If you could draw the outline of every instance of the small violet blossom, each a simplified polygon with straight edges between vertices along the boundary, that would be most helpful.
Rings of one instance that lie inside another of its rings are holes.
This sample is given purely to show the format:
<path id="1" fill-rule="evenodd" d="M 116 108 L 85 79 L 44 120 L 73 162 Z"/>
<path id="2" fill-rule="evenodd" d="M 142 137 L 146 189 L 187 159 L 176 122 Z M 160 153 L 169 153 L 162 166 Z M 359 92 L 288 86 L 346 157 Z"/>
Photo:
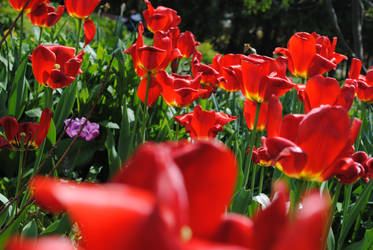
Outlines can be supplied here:
<path id="1" fill-rule="evenodd" d="M 76 118 L 71 121 L 71 119 L 67 119 L 64 121 L 65 125 L 65 130 L 69 137 L 71 138 L 75 137 L 79 133 L 81 126 L 85 123 L 86 119 L 85 117 L 80 118 L 82 119 Z M 80 137 L 86 140 L 86 141 L 90 141 L 97 137 L 99 134 L 99 124 L 92 122 L 87 121 L 87 122 L 80 135 Z"/>

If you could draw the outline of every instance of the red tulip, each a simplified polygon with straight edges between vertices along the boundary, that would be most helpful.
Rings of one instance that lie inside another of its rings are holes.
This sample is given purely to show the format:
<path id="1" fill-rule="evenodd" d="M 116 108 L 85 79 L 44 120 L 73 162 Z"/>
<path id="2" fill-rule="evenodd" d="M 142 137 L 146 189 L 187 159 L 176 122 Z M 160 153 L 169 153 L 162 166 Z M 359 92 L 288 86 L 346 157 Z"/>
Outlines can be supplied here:
<path id="1" fill-rule="evenodd" d="M 308 193 L 301 202 L 302 207 L 296 211 L 293 219 L 288 210 L 288 192 L 286 186 L 282 183 L 276 183 L 271 204 L 258 213 L 253 219 L 252 240 L 249 245 L 249 249 L 262 250 L 276 250 L 291 249 L 314 250 L 324 249 L 326 245 L 326 238 L 329 227 L 331 202 L 329 197 L 325 194 L 321 194 L 317 192 Z"/>
<path id="2" fill-rule="evenodd" d="M 209 90 L 201 97 L 205 99 L 206 99 L 210 97 L 212 93 L 216 91 L 216 86 L 218 83 L 219 72 L 209 65 L 207 65 L 201 62 L 197 54 L 195 54 L 193 60 L 192 58 L 192 63 L 191 67 L 193 76 L 197 77 L 195 76 L 201 75 L 201 81 L 202 87 L 207 90 Z"/>
<path id="3" fill-rule="evenodd" d="M 31 11 L 31 12 L 27 14 L 28 17 L 32 23 L 34 25 L 42 27 L 49 27 L 53 26 L 57 23 L 64 13 L 65 7 L 61 5 L 57 7 L 57 11 L 52 5 L 46 3 L 42 3 L 42 4 L 35 6 Z"/>
<path id="4" fill-rule="evenodd" d="M 149 70 L 153 74 L 161 70 L 166 69 L 170 62 L 177 57 L 181 57 L 180 51 L 173 46 L 175 33 L 169 32 L 156 32 L 154 35 L 154 46 L 144 46 L 143 40 L 143 36 L 144 28 L 141 22 L 138 28 L 139 32 L 138 37 L 136 43 L 123 52 L 131 55 L 133 60 L 136 72 L 140 77 L 144 76 Z"/>
<path id="5" fill-rule="evenodd" d="M 369 103 L 373 102 L 373 68 L 369 69 L 366 75 L 366 76 L 360 74 L 361 69 L 362 65 L 361 61 L 359 59 L 353 58 L 351 64 L 351 66 L 348 79 L 346 79 L 345 84 L 354 86 L 356 90 L 356 94 L 360 101 L 365 102 L 369 102 Z"/>
<path id="6" fill-rule="evenodd" d="M 349 110 L 353 102 L 355 93 L 355 87 L 346 85 L 341 88 L 337 80 L 333 78 L 326 78 L 321 75 L 317 75 L 309 79 L 305 85 L 298 84 L 296 87 L 298 91 L 298 95 L 300 99 L 305 105 L 305 113 L 307 113 L 314 108 L 327 104 L 332 105 L 339 105 L 343 107 L 347 110 Z"/>
<path id="7" fill-rule="evenodd" d="M 9 0 L 9 2 L 13 9 L 14 9 L 17 11 L 21 11 L 25 4 L 26 4 L 27 0 Z M 26 14 L 27 13 L 30 12 L 33 8 L 43 3 L 49 3 L 49 1 L 47 0 L 30 0 L 28 4 L 25 9 Z"/>
<path id="8" fill-rule="evenodd" d="M 32 54 L 31 59 L 33 68 L 33 72 L 36 79 L 41 85 L 47 86 L 53 89 L 61 88 L 65 87 L 69 85 L 74 81 L 76 76 L 82 72 L 80 68 L 83 59 L 84 51 L 74 56 L 75 52 L 74 48 L 57 45 L 40 45 L 35 48 Z"/>
<path id="9" fill-rule="evenodd" d="M 151 107 L 160 95 L 160 87 L 156 76 L 158 71 L 165 70 L 171 61 L 178 57 L 181 57 L 180 51 L 174 47 L 175 37 L 177 34 L 177 30 L 171 30 L 168 32 L 156 32 L 154 35 L 154 46 L 144 46 L 142 33 L 145 31 L 141 22 L 138 27 L 139 33 L 136 43 L 123 52 L 131 55 L 135 68 L 135 70 L 138 76 L 143 77 L 138 88 L 137 93 L 138 97 L 145 103 L 146 90 L 147 86 L 147 72 L 150 72 L 151 82 L 148 95 L 148 100 L 147 105 Z"/>
<path id="10" fill-rule="evenodd" d="M 238 91 L 240 88 L 240 81 L 237 76 L 234 69 L 235 68 L 239 67 L 241 64 L 241 59 L 245 57 L 245 56 L 238 54 L 228 54 L 223 56 L 219 54 L 214 57 L 213 61 L 212 66 L 215 69 L 219 72 L 219 87 L 227 91 L 232 92 Z"/>
<path id="11" fill-rule="evenodd" d="M 180 51 L 183 57 L 185 58 L 189 58 L 191 55 L 196 53 L 197 51 L 197 47 L 199 46 L 199 42 L 196 42 L 194 36 L 190 31 L 186 31 L 186 32 L 180 34 L 177 41 L 177 47 Z"/>
<path id="12" fill-rule="evenodd" d="M 166 103 L 171 106 L 180 107 L 185 107 L 189 105 L 197 99 L 202 95 L 208 91 L 205 89 L 201 89 L 201 83 L 200 85 L 201 75 L 200 75 L 193 79 L 189 76 L 185 76 L 174 74 L 169 75 L 166 71 L 160 71 L 157 75 L 157 80 L 161 87 L 161 94 Z"/>
<path id="13" fill-rule="evenodd" d="M 336 175 L 342 183 L 351 183 L 364 176 L 365 172 L 363 167 L 352 159 L 352 154 L 354 150 L 353 145 L 360 129 L 361 121 L 355 118 L 351 126 L 347 110 L 340 106 L 334 106 L 324 105 L 311 111 L 306 115 L 288 115 L 280 121 L 275 121 L 268 130 L 268 138 L 262 138 L 262 148 L 257 149 L 257 157 L 256 161 L 270 162 L 270 165 L 274 165 L 288 176 L 296 178 L 302 178 L 322 182 Z"/>
<path id="14" fill-rule="evenodd" d="M 172 27 L 178 26 L 181 21 L 181 20 L 180 16 L 178 16 L 176 11 L 172 9 L 164 7 L 165 6 L 158 6 L 155 10 L 154 8 L 148 0 L 143 1 L 147 4 L 148 9 L 142 12 L 147 26 L 150 31 L 154 33 L 158 31 L 167 31 Z"/>
<path id="15" fill-rule="evenodd" d="M 258 103 L 267 102 L 272 95 L 274 95 L 278 97 L 284 94 L 294 87 L 291 79 L 286 77 L 286 61 L 283 57 L 279 57 L 275 60 L 271 58 L 253 54 L 241 60 L 241 66 L 234 68 L 234 70 L 240 82 L 241 93 L 248 99 Z"/>
<path id="16" fill-rule="evenodd" d="M 65 211 L 73 223 L 78 227 L 80 238 L 78 243 L 80 248 L 93 250 L 104 249 L 131 249 L 135 250 L 150 249 L 156 245 L 158 249 L 244 249 L 230 244 L 220 244 L 211 240 L 221 222 L 221 217 L 229 203 L 234 190 L 237 173 L 237 166 L 235 158 L 232 152 L 222 144 L 215 141 L 203 141 L 194 143 L 167 143 L 159 144 L 149 143 L 142 145 L 115 177 L 112 184 L 94 184 L 63 181 L 48 177 L 34 177 L 30 184 L 31 192 L 35 200 L 43 207 L 55 213 Z"/>
<path id="17" fill-rule="evenodd" d="M 77 18 L 86 18 L 90 16 L 93 12 L 96 7 L 97 7 L 101 0 L 64 0 L 67 11 L 70 16 Z"/>
<path id="18" fill-rule="evenodd" d="M 191 138 L 196 139 L 205 139 L 209 137 L 214 138 L 218 132 L 223 130 L 223 126 L 229 122 L 238 119 L 237 117 L 226 114 L 220 112 L 210 111 L 203 111 L 201 106 L 197 105 L 194 109 L 193 112 L 178 116 L 177 115 L 174 119 L 182 125 L 185 126 L 186 131 L 190 134 Z"/>
<path id="19" fill-rule="evenodd" d="M 275 48 L 274 55 L 279 53 L 285 55 L 288 59 L 288 66 L 290 73 L 297 77 L 308 78 L 318 74 L 322 74 L 328 72 L 333 69 L 343 60 L 347 59 L 347 57 L 341 54 L 335 53 L 335 49 L 337 41 L 337 38 L 333 38 L 333 43 L 331 43 L 328 37 L 319 35 L 315 33 L 310 34 L 305 32 L 300 32 L 294 34 L 290 39 L 286 48 Z"/>
<path id="20" fill-rule="evenodd" d="M 84 29 L 85 43 L 84 47 L 88 45 L 93 39 L 96 33 L 96 28 L 94 23 L 91 18 L 88 18 L 84 20 Z"/>
<path id="21" fill-rule="evenodd" d="M 48 133 L 52 114 L 50 110 L 47 108 L 43 110 L 40 120 L 40 123 L 36 123 L 26 122 L 20 123 L 13 117 L 7 116 L 0 118 L 0 126 L 4 128 L 5 136 L 6 137 L 0 136 L 0 148 L 6 147 L 12 150 L 33 150 L 38 148 L 42 143 L 46 137 Z"/>

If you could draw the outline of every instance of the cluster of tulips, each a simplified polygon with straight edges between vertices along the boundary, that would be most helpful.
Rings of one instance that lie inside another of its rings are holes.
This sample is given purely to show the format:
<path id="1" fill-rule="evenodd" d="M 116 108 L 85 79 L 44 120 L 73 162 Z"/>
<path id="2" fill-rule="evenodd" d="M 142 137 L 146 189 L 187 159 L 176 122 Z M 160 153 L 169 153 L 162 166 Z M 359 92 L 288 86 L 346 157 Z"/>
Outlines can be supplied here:
<path id="1" fill-rule="evenodd" d="M 238 117 L 213 110 L 205 112 L 200 105 L 194 105 L 193 111 L 173 118 L 184 127 L 192 139 L 158 144 L 149 142 L 140 146 L 107 184 L 82 183 L 49 177 L 34 176 L 29 183 L 30 192 L 34 200 L 43 208 L 53 213 L 66 212 L 76 230 L 74 241 L 61 236 L 49 236 L 36 239 L 30 239 L 14 236 L 7 243 L 6 250 L 83 249 L 89 250 L 152 249 L 231 249 L 276 250 L 292 249 L 311 250 L 324 249 L 333 211 L 328 194 L 310 190 L 300 201 L 300 205 L 290 205 L 289 190 L 284 182 L 275 182 L 270 202 L 259 210 L 252 219 L 229 211 L 231 201 L 235 191 L 239 166 L 233 153 L 222 143 L 213 139 L 224 126 Z M 147 8 L 143 13 L 147 29 L 153 33 L 153 45 L 143 44 L 144 25 L 139 23 L 137 41 L 123 52 L 132 56 L 136 73 L 142 79 L 136 93 L 147 108 L 153 106 L 160 95 L 169 106 L 186 107 L 200 99 L 208 99 L 219 88 L 231 92 L 240 91 L 246 99 L 243 111 L 248 128 L 252 131 L 248 153 L 250 159 L 258 165 L 275 167 L 290 177 L 319 182 L 335 177 L 343 184 L 353 183 L 360 179 L 368 181 L 373 177 L 373 159 L 364 151 L 355 151 L 354 144 L 362 123 L 358 118 L 351 119 L 348 113 L 356 95 L 363 102 L 373 102 L 373 70 L 369 70 L 366 76 L 360 74 L 362 62 L 353 58 L 350 73 L 342 88 L 336 79 L 321 75 L 336 68 L 339 63 L 348 57 L 335 52 L 337 40 L 330 41 L 328 37 L 303 32 L 294 34 L 289 40 L 287 48 L 276 48 L 274 54 L 284 55 L 274 58 L 258 55 L 229 54 L 215 56 L 211 65 L 204 64 L 193 34 L 189 31 L 181 33 L 178 27 L 181 21 L 175 10 L 161 6 L 155 8 L 146 0 Z M 81 72 L 84 50 L 76 54 L 76 49 L 60 45 L 47 45 L 39 44 L 30 57 L 36 81 L 53 90 L 71 85 Z M 19 123 L 15 118 L 7 116 L 0 119 L 0 125 L 4 128 L 5 136 L 0 138 L 0 146 L 15 150 L 32 150 L 40 146 L 47 135 L 51 118 L 51 110 L 45 107 L 39 123 Z M 64 7 L 52 8 L 47 0 L 22 1 L 10 0 L 12 7 L 22 11 L 27 10 L 29 19 L 36 25 L 47 27 L 55 24 L 63 13 Z M 100 1 L 64 0 L 69 15 L 84 19 L 85 45 L 92 41 L 95 28 L 89 17 Z M 304 107 L 304 113 L 283 115 L 279 97 L 293 89 L 297 90 L 299 111 Z M 190 63 L 190 75 L 177 74 L 182 59 Z M 267 131 L 260 147 L 254 148 L 256 131 Z M 246 189 L 248 172 L 246 168 L 242 189 Z M 303 79 L 304 85 L 292 82 L 297 77 Z M 288 78 L 287 69 L 294 77 Z"/>

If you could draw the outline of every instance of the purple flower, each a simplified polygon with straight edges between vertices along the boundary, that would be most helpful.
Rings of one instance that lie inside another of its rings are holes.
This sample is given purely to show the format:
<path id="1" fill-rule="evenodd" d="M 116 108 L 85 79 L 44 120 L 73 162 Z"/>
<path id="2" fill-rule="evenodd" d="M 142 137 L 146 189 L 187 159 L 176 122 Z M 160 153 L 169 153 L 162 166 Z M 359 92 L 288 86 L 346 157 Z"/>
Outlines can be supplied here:
<path id="1" fill-rule="evenodd" d="M 76 118 L 71 121 L 71 119 L 67 119 L 64 121 L 65 125 L 65 130 L 69 137 L 72 138 L 76 136 L 79 132 L 81 127 L 87 119 L 84 117 L 80 118 L 82 119 Z M 86 140 L 87 141 L 93 140 L 95 138 L 99 135 L 99 124 L 92 122 L 92 123 L 88 121 L 87 122 L 80 135 L 80 137 Z M 66 126 L 70 125 L 69 126 L 69 127 Z"/>

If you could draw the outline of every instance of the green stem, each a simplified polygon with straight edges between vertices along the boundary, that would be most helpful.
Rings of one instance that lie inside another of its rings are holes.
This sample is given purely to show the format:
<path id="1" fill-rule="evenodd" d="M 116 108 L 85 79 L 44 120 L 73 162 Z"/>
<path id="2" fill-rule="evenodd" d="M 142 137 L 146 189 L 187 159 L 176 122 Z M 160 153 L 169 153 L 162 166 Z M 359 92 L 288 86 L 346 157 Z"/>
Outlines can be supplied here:
<path id="1" fill-rule="evenodd" d="M 252 158 L 252 154 L 255 141 L 255 139 L 257 131 L 257 127 L 259 115 L 260 107 L 261 103 L 257 103 L 255 119 L 254 126 L 250 139 L 250 143 L 249 145 L 250 147 L 249 152 L 248 165 L 246 169 L 244 171 L 244 179 L 243 186 L 246 190 L 246 187 L 248 183 L 249 175 L 252 162 L 251 160 Z"/>
<path id="2" fill-rule="evenodd" d="M 259 194 L 262 193 L 264 178 L 264 172 L 265 168 L 263 167 L 261 167 L 260 174 L 259 190 L 258 192 Z"/>
<path id="3" fill-rule="evenodd" d="M 144 108 L 143 127 L 143 134 L 142 141 L 145 142 L 146 140 L 146 127 L 147 123 L 148 103 L 148 98 L 149 90 L 151 82 L 151 73 L 149 70 L 147 73 L 147 82 L 145 98 Z"/>
<path id="4" fill-rule="evenodd" d="M 342 184 L 339 182 L 338 182 L 335 188 L 335 192 L 333 196 L 331 211 L 332 213 L 332 217 L 333 219 L 335 212 L 336 214 L 335 208 L 336 210 L 336 205 L 338 201 L 340 195 L 341 187 L 342 189 Z"/>
<path id="5" fill-rule="evenodd" d="M 81 30 L 82 23 L 82 19 L 78 19 L 78 31 L 76 44 L 75 49 L 76 47 L 76 53 L 78 53 L 79 47 L 80 38 Z"/>
<path id="6" fill-rule="evenodd" d="M 39 36 L 38 45 L 41 44 L 42 38 L 42 34 L 44 29 L 42 28 L 44 27 L 40 27 L 40 32 Z"/>
<path id="7" fill-rule="evenodd" d="M 15 197 L 19 196 L 18 195 L 18 194 L 22 180 L 23 171 L 24 155 L 24 150 L 21 149 L 19 152 L 20 152 L 19 157 L 19 164 L 18 171 L 17 182 L 16 186 Z M 13 210 L 15 213 L 17 209 L 17 205 L 18 203 L 16 199 L 16 204 L 14 209 Z M 20 145 L 23 145 L 23 141 L 22 144 Z"/>
<path id="8" fill-rule="evenodd" d="M 22 52 L 23 36 L 24 17 L 23 13 L 22 12 L 21 19 L 20 39 L 19 51 L 18 58 L 21 58 Z"/>

